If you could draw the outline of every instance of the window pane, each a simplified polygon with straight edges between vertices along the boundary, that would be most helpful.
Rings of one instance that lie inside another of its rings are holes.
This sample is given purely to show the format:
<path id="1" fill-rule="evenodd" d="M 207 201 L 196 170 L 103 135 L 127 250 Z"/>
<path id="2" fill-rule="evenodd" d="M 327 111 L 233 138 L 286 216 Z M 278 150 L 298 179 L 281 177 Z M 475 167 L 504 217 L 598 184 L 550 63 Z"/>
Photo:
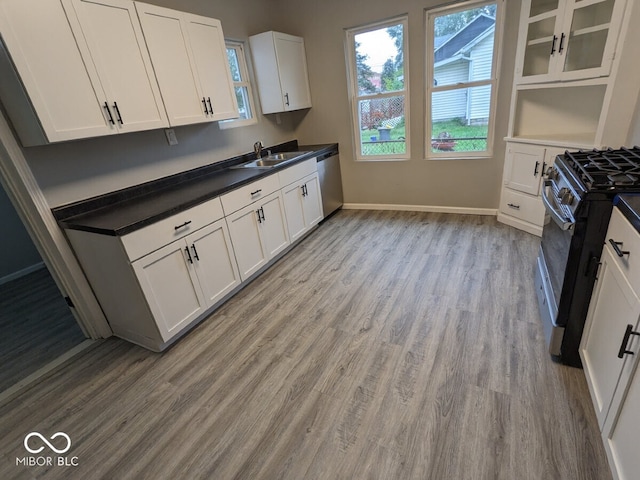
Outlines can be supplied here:
<path id="1" fill-rule="evenodd" d="M 361 150 L 363 156 L 402 154 L 406 153 L 405 101 L 404 95 L 385 98 L 362 100 L 358 102 Z"/>
<path id="2" fill-rule="evenodd" d="M 363 95 L 384 92 L 400 91 L 404 90 L 403 24 L 398 24 L 355 35 L 356 65 L 356 70 L 359 95 Z"/>
<path id="3" fill-rule="evenodd" d="M 489 119 L 491 102 L 491 84 L 477 87 L 457 89 L 432 93 L 431 109 L 432 115 L 431 149 L 433 153 L 454 152 L 486 151 Z"/>
<path id="4" fill-rule="evenodd" d="M 247 119 L 252 118 L 252 116 L 248 94 L 248 90 L 247 87 L 235 87 L 235 91 L 239 110 L 239 119 Z"/>
<path id="5" fill-rule="evenodd" d="M 433 43 L 434 47 L 434 53 L 433 84 L 438 86 L 455 84 L 465 82 L 491 79 L 493 58 L 496 4 L 491 4 L 484 7 L 471 9 L 435 17 L 434 22 L 435 35 Z"/>
<path id="6" fill-rule="evenodd" d="M 231 73 L 232 79 L 235 82 L 243 81 L 242 80 L 237 51 L 235 48 L 227 48 L 227 54 Z"/>

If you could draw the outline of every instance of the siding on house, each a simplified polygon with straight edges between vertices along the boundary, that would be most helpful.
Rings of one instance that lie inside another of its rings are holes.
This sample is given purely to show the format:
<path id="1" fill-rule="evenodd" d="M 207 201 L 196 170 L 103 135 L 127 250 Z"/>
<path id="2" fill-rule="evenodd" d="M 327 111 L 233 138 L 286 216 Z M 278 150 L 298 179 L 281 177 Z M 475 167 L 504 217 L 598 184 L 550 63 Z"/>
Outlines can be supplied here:
<path id="1" fill-rule="evenodd" d="M 432 122 L 444 121 L 456 118 L 465 118 L 467 109 L 467 91 L 465 89 L 433 93 L 434 100 L 432 103 Z M 437 81 L 439 86 L 454 84 L 463 81 L 468 81 L 469 69 L 469 61 L 461 59 L 434 69 L 434 77 Z"/>
<path id="2" fill-rule="evenodd" d="M 432 122 L 444 121 L 459 118 L 465 119 L 468 124 L 489 118 L 490 106 L 491 86 L 485 86 L 435 93 L 432 105 Z M 493 28 L 487 35 L 466 51 L 459 52 L 468 55 L 469 60 L 461 59 L 434 68 L 434 76 L 438 86 L 451 85 L 462 82 L 484 80 L 491 77 L 494 36 Z"/>
<path id="3" fill-rule="evenodd" d="M 494 38 L 494 31 L 490 31 L 492 32 L 483 39 L 471 50 L 470 55 L 472 60 L 470 65 L 471 71 L 470 78 L 475 81 L 489 79 L 491 75 Z M 471 89 L 469 101 L 469 121 L 488 119 L 490 110 L 491 87 L 488 85 Z"/>

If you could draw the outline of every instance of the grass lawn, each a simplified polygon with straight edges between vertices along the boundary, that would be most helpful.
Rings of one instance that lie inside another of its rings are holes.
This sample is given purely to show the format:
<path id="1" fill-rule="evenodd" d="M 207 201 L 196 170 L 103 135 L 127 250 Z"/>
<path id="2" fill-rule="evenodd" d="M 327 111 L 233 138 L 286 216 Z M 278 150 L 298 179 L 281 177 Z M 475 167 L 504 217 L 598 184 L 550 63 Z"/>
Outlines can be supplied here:
<path id="1" fill-rule="evenodd" d="M 432 123 L 432 138 L 437 138 L 440 133 L 445 132 L 449 133 L 452 138 L 487 138 L 488 126 L 486 125 L 461 125 L 459 121 L 453 120 L 449 121 Z"/>
<path id="2" fill-rule="evenodd" d="M 445 132 L 449 134 L 452 139 L 470 138 L 478 140 L 457 140 L 452 151 L 484 151 L 487 147 L 486 139 L 488 131 L 488 125 L 461 125 L 457 120 L 449 120 L 451 121 L 439 122 L 432 124 L 432 138 L 437 138 L 439 134 Z M 361 143 L 363 155 L 378 155 L 401 154 L 406 153 L 406 144 L 400 140 L 404 140 L 406 133 L 404 125 L 400 125 L 390 130 L 390 136 L 391 142 L 387 142 L 381 141 L 378 129 L 370 129 L 361 131 Z M 440 152 L 440 150 L 434 148 L 432 152 Z"/>

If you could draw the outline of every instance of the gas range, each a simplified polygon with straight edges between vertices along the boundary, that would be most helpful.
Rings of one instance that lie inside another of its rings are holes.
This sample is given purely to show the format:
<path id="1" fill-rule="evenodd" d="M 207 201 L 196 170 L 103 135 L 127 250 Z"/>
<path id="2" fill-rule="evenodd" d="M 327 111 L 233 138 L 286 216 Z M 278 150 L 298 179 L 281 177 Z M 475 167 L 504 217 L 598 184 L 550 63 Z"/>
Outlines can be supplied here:
<path id="1" fill-rule="evenodd" d="M 542 198 L 550 220 L 544 225 L 536 275 L 536 288 L 548 346 L 551 354 L 569 365 L 580 366 L 578 349 L 595 279 L 615 196 L 620 193 L 640 192 L 640 147 L 626 148 L 617 149 L 568 152 L 557 157 L 554 165 L 546 173 Z"/>

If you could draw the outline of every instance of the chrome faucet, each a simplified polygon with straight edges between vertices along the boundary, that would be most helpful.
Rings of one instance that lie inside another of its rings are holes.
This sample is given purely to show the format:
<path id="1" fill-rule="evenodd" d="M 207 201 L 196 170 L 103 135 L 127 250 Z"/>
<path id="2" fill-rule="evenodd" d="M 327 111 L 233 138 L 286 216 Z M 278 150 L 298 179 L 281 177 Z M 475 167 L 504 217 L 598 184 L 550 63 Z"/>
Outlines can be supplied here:
<path id="1" fill-rule="evenodd" d="M 258 160 L 259 159 L 262 157 L 262 149 L 264 148 L 262 142 L 260 141 L 258 141 L 254 143 L 254 151 Z"/>

